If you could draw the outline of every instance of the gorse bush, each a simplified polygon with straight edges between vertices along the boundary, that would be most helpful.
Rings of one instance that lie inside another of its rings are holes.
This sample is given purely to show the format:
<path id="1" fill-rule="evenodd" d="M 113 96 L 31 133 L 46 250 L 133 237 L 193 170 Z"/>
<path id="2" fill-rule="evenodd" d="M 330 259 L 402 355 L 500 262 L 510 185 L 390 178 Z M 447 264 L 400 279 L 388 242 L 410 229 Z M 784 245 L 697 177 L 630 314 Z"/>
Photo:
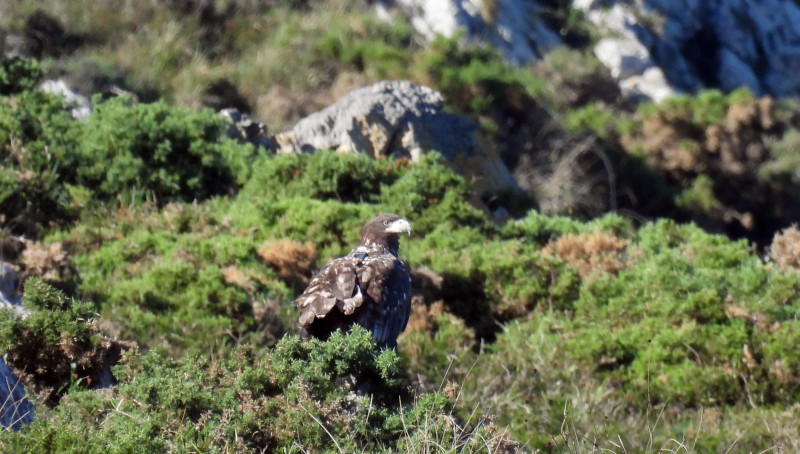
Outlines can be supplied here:
<path id="1" fill-rule="evenodd" d="M 92 304 L 74 300 L 36 277 L 26 280 L 22 302 L 26 312 L 23 316 L 8 308 L 0 309 L 0 350 L 4 351 L 6 363 L 17 371 L 27 388 L 35 394 L 41 402 L 54 406 L 66 392 L 86 387 L 102 379 L 104 371 L 118 360 L 121 350 L 132 346 L 112 341 L 97 329 L 97 315 Z"/>
<path id="2" fill-rule="evenodd" d="M 464 388 L 473 404 L 489 398 L 489 410 L 504 415 L 500 422 L 510 424 L 528 418 L 530 423 L 512 427 L 515 438 L 541 446 L 564 443 L 564 423 L 601 438 L 634 420 L 655 420 L 654 408 L 664 408 L 658 440 L 674 437 L 675 424 L 696 428 L 708 408 L 754 408 L 752 418 L 763 418 L 765 409 L 790 403 L 800 392 L 795 380 L 800 370 L 800 356 L 785 347 L 796 342 L 795 314 L 800 289 L 795 271 L 781 272 L 753 256 L 747 244 L 708 234 L 694 226 L 661 221 L 640 228 L 626 248 L 626 266 L 614 273 L 598 274 L 584 281 L 567 311 L 547 310 L 538 317 L 511 323 L 484 357 L 478 359 Z M 697 445 L 707 450 L 717 450 L 721 439 L 701 435 Z M 776 440 L 765 433 L 747 441 L 753 449 Z M 646 432 L 639 438 L 630 432 L 623 443 L 629 448 L 644 445 Z M 528 396 L 523 404 L 518 404 L 519 396 Z"/>
<path id="3" fill-rule="evenodd" d="M 745 104 L 754 100 L 754 95 L 746 88 L 741 88 L 728 94 L 713 89 L 704 91 L 696 96 L 677 96 L 667 99 L 663 107 L 656 104 L 643 104 L 639 109 L 639 114 L 643 116 L 654 115 L 661 115 L 670 120 L 688 121 L 692 125 L 700 127 L 721 123 L 730 107 L 736 104 Z"/>
<path id="4" fill-rule="evenodd" d="M 118 97 L 102 102 L 96 100 L 94 113 L 78 127 L 79 140 L 78 147 L 72 156 L 76 182 L 91 189 L 104 200 L 119 197 L 121 202 L 148 200 L 162 205 L 170 201 L 202 200 L 214 195 L 235 193 L 238 184 L 243 183 L 250 176 L 247 172 L 255 154 L 252 146 L 239 144 L 224 137 L 227 126 L 224 120 L 207 110 L 196 113 L 168 106 L 162 102 L 147 104 L 135 104 L 129 99 Z"/>
<path id="5" fill-rule="evenodd" d="M 403 448 L 418 452 L 439 447 L 459 447 L 462 452 L 510 452 L 514 445 L 485 420 L 467 426 L 454 415 L 457 405 L 454 392 L 424 394 L 416 399 L 407 393 L 401 360 L 394 351 L 377 349 L 369 333 L 362 329 L 355 329 L 346 336 L 336 332 L 327 342 L 314 341 L 303 343 L 291 336 L 282 340 L 274 350 L 239 348 L 218 359 L 204 357 L 167 359 L 153 353 L 145 355 L 128 354 L 115 370 L 119 383 L 112 393 L 75 391 L 50 414 L 39 418 L 24 432 L 5 434 L 0 440 L 3 452 L 177 452 L 192 451 L 221 452 L 307 452 L 311 450 L 327 452 L 395 452 Z"/>
<path id="6" fill-rule="evenodd" d="M 242 145 L 226 137 L 226 121 L 209 111 L 194 112 L 168 106 L 162 102 L 138 105 L 123 97 L 102 101 L 96 97 L 94 113 L 86 121 L 76 121 L 69 116 L 68 107 L 60 97 L 46 94 L 31 86 L 25 85 L 0 99 L 0 161 L 7 170 L 0 178 L 0 212 L 17 233 L 38 234 L 36 227 L 62 224 L 75 218 L 85 208 L 111 201 L 124 205 L 152 202 L 162 206 L 171 201 L 195 201 L 222 194 L 232 194 L 249 178 L 253 161 L 263 153 L 250 145 Z M 6 66 L 27 68 L 23 60 Z"/>
<path id="7" fill-rule="evenodd" d="M 329 151 L 321 151 L 312 155 L 299 154 L 281 155 L 256 163 L 252 177 L 243 188 L 243 195 L 250 197 L 262 197 L 270 200 L 277 201 L 290 197 L 305 197 L 322 200 L 332 199 L 353 203 L 379 203 L 382 185 L 392 185 L 409 165 L 389 160 L 374 160 L 358 154 L 340 154 Z"/>
<path id="8" fill-rule="evenodd" d="M 495 274 L 490 268 L 491 257 L 502 256 L 503 243 L 496 243 L 490 253 L 476 246 L 481 234 L 495 229 L 468 200 L 469 192 L 464 182 L 443 164 L 439 155 L 428 155 L 415 164 L 370 159 L 364 156 L 320 152 L 313 155 L 274 156 L 259 160 L 253 167 L 253 175 L 235 199 L 212 199 L 201 205 L 172 203 L 163 208 L 143 206 L 89 217 L 71 232 L 53 236 L 75 245 L 75 265 L 81 276 L 80 292 L 99 304 L 101 313 L 114 323 L 118 334 L 147 346 L 166 348 L 176 355 L 185 349 L 217 350 L 239 342 L 272 343 L 287 329 L 294 330 L 294 312 L 290 303 L 303 278 L 284 274 L 259 254 L 259 247 L 266 242 L 289 240 L 312 244 L 319 261 L 304 271 L 307 280 L 311 270 L 357 245 L 361 225 L 379 212 L 417 213 L 413 221 L 415 234 L 426 238 L 421 250 L 412 237 L 403 241 L 402 251 L 415 263 L 439 266 L 444 255 L 431 252 L 451 244 L 455 255 L 467 247 L 482 270 L 462 269 L 454 273 L 483 292 L 478 273 Z M 487 284 L 486 293 L 495 296 L 498 285 L 515 296 L 513 307 L 530 308 L 547 283 L 537 281 L 527 285 L 525 275 L 518 272 L 515 280 Z M 480 297 L 478 301 L 500 303 L 501 298 Z M 212 336 L 196 337 L 195 333 L 199 326 Z M 460 260 L 448 256 L 446 271 Z M 503 273 L 513 273 L 513 260 Z M 540 256 L 526 249 L 535 260 Z"/>
<path id="9" fill-rule="evenodd" d="M 73 217 L 68 189 L 61 175 L 68 152 L 74 151 L 76 143 L 71 134 L 74 122 L 69 115 L 64 101 L 59 97 L 36 91 L 25 91 L 13 96 L 0 98 L 0 162 L 5 170 L 0 175 L 0 212 L 15 233 L 31 233 L 36 236 L 37 227 L 52 222 L 61 223 Z"/>
<path id="10" fill-rule="evenodd" d="M 641 251 L 636 265 L 620 272 L 617 278 L 600 278 L 586 285 L 576 305 L 576 314 L 572 331 L 584 333 L 568 341 L 569 349 L 574 348 L 585 358 L 594 358 L 594 366 L 602 373 L 619 379 L 642 397 L 657 403 L 673 400 L 689 405 L 741 402 L 746 399 L 763 404 L 773 403 L 800 390 L 779 380 L 766 352 L 775 348 L 774 343 L 795 331 L 792 311 L 785 303 L 797 299 L 798 286 L 789 275 L 779 275 L 752 256 L 746 244 L 708 235 L 696 228 L 663 221 L 641 229 L 633 246 Z M 787 354 L 783 359 L 788 374 L 798 370 L 797 355 Z M 691 384 L 678 378 L 692 376 Z M 598 329 L 598 320 L 603 320 L 604 329 Z"/>
<path id="11" fill-rule="evenodd" d="M 3 58 L 0 62 L 0 95 L 6 96 L 29 90 L 35 87 L 43 75 L 43 71 L 37 61 L 20 57 L 12 57 L 10 58 Z"/>
<path id="12" fill-rule="evenodd" d="M 238 229 L 221 208 L 211 209 L 211 205 L 170 204 L 163 209 L 145 208 L 119 211 L 101 230 L 86 226 L 75 230 L 67 237 L 83 253 L 76 256 L 74 262 L 82 277 L 80 292 L 98 302 L 101 313 L 114 323 L 120 335 L 137 340 L 144 345 L 168 349 L 176 353 L 186 348 L 217 349 L 230 343 L 242 342 L 246 339 L 254 343 L 273 343 L 283 330 L 279 315 L 284 312 L 275 301 L 285 302 L 290 298 L 287 286 L 277 278 L 275 272 L 258 260 L 257 247 L 265 236 L 248 234 L 246 228 Z M 198 329 L 203 330 L 209 336 L 195 336 Z M 227 202 L 221 199 L 215 207 L 222 207 Z"/>

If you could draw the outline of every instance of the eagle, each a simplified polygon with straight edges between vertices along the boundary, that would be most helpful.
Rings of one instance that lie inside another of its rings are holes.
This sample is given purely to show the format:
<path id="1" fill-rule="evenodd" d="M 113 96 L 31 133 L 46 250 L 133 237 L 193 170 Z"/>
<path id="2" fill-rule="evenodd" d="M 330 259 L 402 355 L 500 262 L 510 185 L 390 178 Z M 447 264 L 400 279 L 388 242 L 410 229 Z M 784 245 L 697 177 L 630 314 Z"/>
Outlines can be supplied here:
<path id="1" fill-rule="evenodd" d="M 347 255 L 333 260 L 321 268 L 294 304 L 299 310 L 298 325 L 302 339 L 307 340 L 313 337 L 325 340 L 336 330 L 348 331 L 353 325 L 359 325 L 371 332 L 379 347 L 396 348 L 398 335 L 405 329 L 410 313 L 412 291 L 410 274 L 398 257 L 399 233 L 411 233 L 411 225 L 407 220 L 395 214 L 387 213 L 378 216 L 366 223 L 360 230 L 360 243 Z"/>

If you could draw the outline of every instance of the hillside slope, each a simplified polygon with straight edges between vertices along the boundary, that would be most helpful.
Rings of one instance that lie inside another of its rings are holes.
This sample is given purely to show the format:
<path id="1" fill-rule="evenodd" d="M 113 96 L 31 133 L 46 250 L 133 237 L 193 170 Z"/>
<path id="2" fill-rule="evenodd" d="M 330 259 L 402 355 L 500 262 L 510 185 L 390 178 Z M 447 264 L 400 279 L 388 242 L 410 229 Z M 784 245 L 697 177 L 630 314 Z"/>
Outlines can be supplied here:
<path id="1" fill-rule="evenodd" d="M 633 109 L 618 100 L 608 74 L 584 51 L 561 49 L 528 66 L 508 66 L 495 50 L 440 38 L 423 47 L 407 24 L 381 22 L 371 9 L 331 2 L 240 4 L 233 2 L 184 9 L 168 1 L 111 15 L 95 3 L 63 4 L 54 0 L 39 14 L 23 7 L 4 16 L 3 27 L 21 31 L 36 17 L 58 18 L 60 37 L 39 60 L 4 58 L 0 67 L 0 238 L 3 259 L 19 274 L 27 319 L 0 308 L 0 348 L 36 406 L 36 420 L 28 429 L 0 434 L 0 452 L 519 452 L 793 451 L 800 450 L 798 333 L 800 232 L 788 225 L 795 220 L 797 111 L 793 101 L 710 91 Z M 355 87 L 385 78 L 414 80 L 440 91 L 451 109 L 474 120 L 539 209 L 506 193 L 484 199 L 432 149 L 416 162 L 329 152 L 280 155 L 228 138 L 226 120 L 199 106 L 221 107 L 204 87 L 238 87 L 241 105 L 279 131 Z M 414 236 L 403 241 L 401 255 L 411 268 L 415 293 L 412 318 L 396 353 L 376 350 L 365 332 L 304 344 L 295 335 L 293 301 L 315 269 L 355 245 L 359 226 L 377 212 L 397 212 L 413 222 Z M 93 113 L 84 121 L 72 117 L 65 101 L 38 88 L 43 76 L 62 74 L 93 97 Z M 487 215 L 487 209 L 506 208 L 507 223 Z"/>

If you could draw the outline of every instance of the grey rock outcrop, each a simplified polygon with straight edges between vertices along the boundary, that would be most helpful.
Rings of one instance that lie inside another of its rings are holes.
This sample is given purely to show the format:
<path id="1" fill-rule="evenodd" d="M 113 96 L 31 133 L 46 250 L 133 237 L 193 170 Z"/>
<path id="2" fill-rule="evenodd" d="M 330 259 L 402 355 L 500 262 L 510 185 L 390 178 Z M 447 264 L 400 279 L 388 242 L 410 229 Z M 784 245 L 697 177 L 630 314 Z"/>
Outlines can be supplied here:
<path id="1" fill-rule="evenodd" d="M 692 92 L 702 88 L 717 87 L 727 91 L 745 86 L 758 95 L 769 94 L 779 97 L 800 95 L 800 79 L 794 76 L 800 71 L 800 5 L 790 0 L 649 0 L 625 1 L 575 0 L 573 6 L 583 11 L 588 19 L 606 36 L 595 46 L 595 53 L 619 81 L 623 92 L 631 96 L 641 95 L 658 101 L 672 90 Z"/>
<path id="2" fill-rule="evenodd" d="M 404 81 L 384 81 L 351 92 L 334 104 L 301 120 L 291 130 L 275 135 L 275 145 L 277 153 L 298 153 L 324 149 L 363 153 L 373 157 L 388 156 L 416 161 L 424 152 L 439 151 L 455 171 L 477 180 L 476 187 L 478 191 L 494 191 L 516 187 L 512 176 L 500 159 L 482 146 L 477 136 L 477 125 L 470 119 L 445 112 L 441 94 L 429 88 Z"/>
<path id="3" fill-rule="evenodd" d="M 0 428 L 18 430 L 25 424 L 32 422 L 34 414 L 34 407 L 27 399 L 25 391 L 18 377 L 9 368 L 0 356 Z M 0 308 L 11 308 L 16 314 L 21 316 L 25 313 L 20 304 L 20 299 L 16 291 L 17 281 L 16 273 L 0 261 Z"/>
<path id="4" fill-rule="evenodd" d="M 24 316 L 28 315 L 28 311 L 21 306 L 21 299 L 17 291 L 18 281 L 16 272 L 4 263 L 0 262 L 0 309 L 6 308 L 10 308 L 19 316 Z"/>
<path id="5" fill-rule="evenodd" d="M 398 7 L 410 21 L 415 30 L 429 40 L 439 34 L 446 37 L 452 37 L 461 32 L 467 41 L 478 41 L 488 43 L 501 50 L 509 61 L 515 63 L 525 63 L 539 58 L 549 50 L 561 43 L 559 35 L 548 28 L 539 17 L 539 4 L 528 0 L 484 1 L 478 0 L 386 0 L 379 3 L 379 12 L 389 19 L 388 9 Z"/>
<path id="6" fill-rule="evenodd" d="M 0 427 L 5 430 L 9 429 L 18 430 L 24 425 L 29 424 L 34 420 L 34 406 L 27 398 L 24 388 L 18 377 L 9 368 L 0 356 Z"/>

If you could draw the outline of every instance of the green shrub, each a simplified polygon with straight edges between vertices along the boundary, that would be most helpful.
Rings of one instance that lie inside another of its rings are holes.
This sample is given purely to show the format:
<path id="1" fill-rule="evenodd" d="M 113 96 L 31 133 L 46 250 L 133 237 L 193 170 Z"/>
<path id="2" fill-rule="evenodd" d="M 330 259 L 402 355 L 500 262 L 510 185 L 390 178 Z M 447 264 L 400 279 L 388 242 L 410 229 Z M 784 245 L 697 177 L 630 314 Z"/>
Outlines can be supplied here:
<path id="1" fill-rule="evenodd" d="M 452 416 L 457 407 L 454 394 L 431 393 L 412 398 L 405 387 L 400 358 L 394 351 L 377 349 L 369 333 L 356 327 L 348 336 L 337 332 L 326 342 L 312 341 L 303 343 L 296 337 L 286 337 L 272 350 L 240 348 L 221 358 L 189 357 L 166 359 L 156 354 L 126 356 L 123 364 L 115 369 L 119 382 L 115 392 L 74 391 L 52 412 L 41 415 L 25 432 L 6 434 L 0 439 L 0 447 L 5 452 L 181 452 L 190 451 L 223 452 L 297 452 L 337 450 L 347 452 L 395 452 L 407 449 L 418 452 L 436 447 L 461 447 L 464 452 L 489 452 L 512 444 L 484 421 L 469 428 Z"/>
<path id="2" fill-rule="evenodd" d="M 588 222 L 580 221 L 572 218 L 561 216 L 546 216 L 536 211 L 531 210 L 523 218 L 507 223 L 500 233 L 503 238 L 511 238 L 530 240 L 542 246 L 567 233 L 575 234 L 599 230 L 625 237 L 632 237 L 636 231 L 630 221 L 616 214 L 608 214 Z"/>
<path id="3" fill-rule="evenodd" d="M 424 155 L 392 184 L 382 186 L 380 199 L 386 210 L 413 217 L 412 224 L 415 232 L 423 236 L 439 226 L 464 227 L 478 228 L 485 231 L 493 230 L 484 213 L 474 207 L 469 201 L 472 195 L 464 179 L 446 166 L 442 157 L 437 153 L 429 153 Z"/>
<path id="4" fill-rule="evenodd" d="M 11 57 L 0 59 L 0 95 L 4 96 L 16 94 L 24 91 L 33 89 L 36 86 L 43 75 L 43 71 L 37 61 L 20 57 Z"/>
<path id="5" fill-rule="evenodd" d="M 125 205 L 148 201 L 164 206 L 168 202 L 201 200 L 215 195 L 235 193 L 240 185 L 250 178 L 253 162 L 264 154 L 249 145 L 241 145 L 225 137 L 227 123 L 209 111 L 194 113 L 158 102 L 153 104 L 135 104 L 126 98 L 115 98 L 102 102 L 97 98 L 95 112 L 85 121 L 79 122 L 71 118 L 62 98 L 36 90 L 28 90 L 11 97 L 0 97 L 0 162 L 8 171 L 0 175 L 0 212 L 8 223 L 27 226 L 47 226 L 62 225 L 79 215 L 110 201 Z M 28 227 L 20 234 L 39 235 L 37 228 Z"/>
<path id="6" fill-rule="evenodd" d="M 220 200 L 207 206 L 170 204 L 162 210 L 143 208 L 121 211 L 106 217 L 98 229 L 88 222 L 65 237 L 74 243 L 77 253 L 74 262 L 82 280 L 79 290 L 99 304 L 101 312 L 124 337 L 135 339 L 143 345 L 167 349 L 175 355 L 186 348 L 203 350 L 216 349 L 247 339 L 255 343 L 274 343 L 283 330 L 281 319 L 289 310 L 278 304 L 290 299 L 288 287 L 276 277 L 275 272 L 258 260 L 256 251 L 267 235 L 251 235 L 235 226 L 233 218 L 227 215 L 228 201 Z M 268 310 L 261 318 L 253 316 L 256 309 Z M 265 331 L 262 323 L 276 324 Z"/>
<path id="7" fill-rule="evenodd" d="M 587 131 L 592 132 L 602 139 L 609 138 L 610 133 L 614 131 L 615 125 L 619 118 L 618 114 L 610 110 L 605 109 L 600 105 L 592 103 L 580 108 L 570 110 L 564 120 L 564 124 L 567 129 L 576 132 L 582 132 Z"/>
<path id="8" fill-rule="evenodd" d="M 457 111 L 477 118 L 493 109 L 502 109 L 508 106 L 508 100 L 517 100 L 533 96 L 543 90 L 547 82 L 536 78 L 521 69 L 511 67 L 506 63 L 498 50 L 484 45 L 461 46 L 459 37 L 445 38 L 439 35 L 419 54 L 415 64 L 414 72 L 423 75 L 433 87 L 442 93 L 447 103 Z"/>
<path id="9" fill-rule="evenodd" d="M 637 113 L 641 116 L 646 116 L 657 112 L 669 121 L 687 121 L 696 127 L 705 127 L 709 125 L 721 123 L 731 105 L 753 101 L 754 95 L 745 87 L 733 91 L 727 94 L 715 89 L 707 90 L 701 92 L 695 96 L 685 95 L 676 96 L 666 99 L 663 105 L 651 104 L 642 104 L 638 109 Z"/>
<path id="10" fill-rule="evenodd" d="M 403 163 L 385 159 L 375 160 L 364 155 L 352 153 L 341 154 L 331 151 L 319 151 L 312 154 L 298 154 L 280 155 L 258 161 L 255 165 L 253 176 L 243 189 L 243 195 L 247 197 L 260 197 L 275 201 L 290 197 L 305 197 L 322 200 L 332 199 L 353 203 L 376 203 L 380 201 L 382 186 L 393 184 L 406 167 Z"/>
<path id="11" fill-rule="evenodd" d="M 6 361 L 18 374 L 40 401 L 49 405 L 55 405 L 65 392 L 85 387 L 100 376 L 101 372 L 116 361 L 123 346 L 106 338 L 97 328 L 97 315 L 94 311 L 94 305 L 69 298 L 61 292 L 37 278 L 30 278 L 25 283 L 22 304 L 29 313 L 24 316 L 17 315 L 10 308 L 0 309 L 0 351 L 4 352 Z"/>
<path id="12" fill-rule="evenodd" d="M 118 199 L 124 203 L 147 200 L 163 205 L 170 201 L 184 201 L 201 200 L 214 195 L 233 193 L 249 176 L 247 171 L 256 152 L 251 146 L 240 145 L 225 137 L 226 123 L 209 110 L 196 113 L 168 106 L 162 102 L 147 104 L 133 104 L 129 98 L 119 97 L 102 102 L 96 98 L 94 113 L 80 126 L 80 144 L 74 156 L 75 180 L 81 184 L 92 189 L 103 199 Z"/>
<path id="13" fill-rule="evenodd" d="M 567 342 L 567 351 L 594 367 L 598 373 L 620 383 L 641 401 L 664 402 L 673 401 L 692 406 L 696 405 L 741 402 L 744 395 L 763 403 L 773 403 L 779 393 L 764 378 L 769 375 L 768 366 L 750 363 L 749 355 L 759 359 L 766 345 L 763 339 L 772 322 L 784 325 L 787 321 L 785 313 L 779 309 L 786 303 L 769 297 L 773 291 L 797 293 L 797 285 L 781 279 L 752 256 L 746 244 L 706 234 L 694 226 L 679 226 L 666 220 L 641 228 L 633 247 L 641 250 L 638 262 L 615 277 L 607 276 L 585 284 L 575 305 L 574 331 L 581 333 Z M 795 355 L 788 355 L 787 368 L 793 369 Z M 694 377 L 690 383 L 679 379 L 682 375 Z M 742 376 L 760 379 L 742 382 Z"/>
<path id="14" fill-rule="evenodd" d="M 35 90 L 25 91 L 10 97 L 0 97 L 0 164 L 4 170 L 0 175 L 0 212 L 9 224 L 26 226 L 20 233 L 38 237 L 38 227 L 52 223 L 61 224 L 73 217 L 74 213 L 70 206 L 70 197 L 62 182 L 64 178 L 68 150 L 72 150 L 77 146 L 71 131 L 76 121 L 70 117 L 64 102 L 60 97 Z"/>
<path id="15" fill-rule="evenodd" d="M 720 205 L 714 194 L 713 182 L 706 176 L 701 174 L 696 178 L 689 188 L 681 192 L 676 198 L 676 203 L 679 207 L 699 213 L 708 213 Z"/>
<path id="16" fill-rule="evenodd" d="M 769 146 L 773 159 L 766 162 L 757 170 L 758 179 L 762 182 L 779 189 L 793 188 L 800 184 L 800 153 L 798 153 L 798 146 L 800 146 L 800 130 L 796 129 L 789 129 L 780 139 L 776 139 L 766 142 Z"/>

